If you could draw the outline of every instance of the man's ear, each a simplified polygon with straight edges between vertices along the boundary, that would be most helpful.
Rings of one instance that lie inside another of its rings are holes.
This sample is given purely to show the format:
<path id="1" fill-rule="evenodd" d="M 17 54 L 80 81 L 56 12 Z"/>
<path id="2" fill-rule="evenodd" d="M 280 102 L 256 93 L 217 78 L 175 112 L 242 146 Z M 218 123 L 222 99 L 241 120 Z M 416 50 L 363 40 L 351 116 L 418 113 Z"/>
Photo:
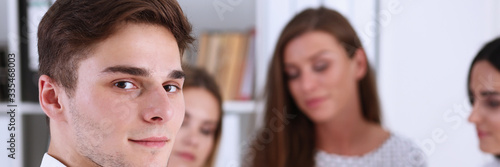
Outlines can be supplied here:
<path id="1" fill-rule="evenodd" d="M 60 98 L 61 98 L 64 93 L 63 88 L 61 87 L 56 83 L 55 83 L 53 79 L 46 75 L 41 75 L 38 82 L 39 90 L 39 101 L 42 109 L 48 117 L 52 120 L 58 120 L 65 119 L 64 117 L 63 106 L 61 103 L 62 102 Z"/>
<path id="2" fill-rule="evenodd" d="M 355 51 L 353 59 L 356 67 L 356 78 L 359 82 L 362 78 L 364 78 L 367 72 L 368 68 L 368 61 L 364 49 L 360 48 L 359 48 Z"/>

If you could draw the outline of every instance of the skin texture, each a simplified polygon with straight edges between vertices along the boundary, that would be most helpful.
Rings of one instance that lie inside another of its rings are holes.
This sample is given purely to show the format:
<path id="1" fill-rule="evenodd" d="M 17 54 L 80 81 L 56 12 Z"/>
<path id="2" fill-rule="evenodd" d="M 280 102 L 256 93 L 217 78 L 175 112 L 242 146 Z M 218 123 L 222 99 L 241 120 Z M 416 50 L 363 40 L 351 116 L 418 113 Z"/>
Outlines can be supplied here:
<path id="1" fill-rule="evenodd" d="M 88 57 L 80 62 L 77 73 L 77 82 L 75 91 L 70 98 L 64 88 L 53 81 L 49 76 L 44 75 L 39 78 L 40 100 L 42 108 L 50 120 L 51 142 L 47 153 L 68 166 L 166 166 L 178 131 L 184 118 L 185 109 L 182 90 L 184 79 L 181 67 L 180 54 L 175 38 L 169 30 L 163 27 L 152 25 L 129 23 L 123 23 L 117 32 L 106 39 L 96 44 Z"/>
<path id="2" fill-rule="evenodd" d="M 284 53 L 284 60 L 285 70 L 288 80 L 288 85 L 294 100 L 305 115 L 314 122 L 315 126 L 317 147 L 322 150 L 332 153 L 347 155 L 360 155 L 377 148 L 389 137 L 389 133 L 384 130 L 378 125 L 370 123 L 364 120 L 362 116 L 358 88 L 358 82 L 365 76 L 367 69 L 367 62 L 365 53 L 362 49 L 358 49 L 350 59 L 342 45 L 330 34 L 320 31 L 312 31 L 303 34 L 290 41 L 285 48 Z"/>
<path id="3" fill-rule="evenodd" d="M 488 62 L 483 60 L 484 61 L 478 61 L 473 67 L 471 72 L 470 89 L 472 91 L 473 99 L 473 109 L 469 119 L 470 122 L 475 124 L 479 142 L 480 149 L 485 152 L 495 154 L 500 154 L 500 86 L 500 72 L 496 69 Z"/>
<path id="4" fill-rule="evenodd" d="M 178 133 L 176 141 L 173 148 L 172 155 L 170 159 L 169 166 L 182 167 L 201 167 L 205 165 L 208 157 L 213 151 L 215 130 L 217 129 L 217 124 L 219 121 L 220 109 L 216 98 L 208 90 L 201 88 L 188 88 L 184 90 L 184 94 L 186 107 L 186 114 L 185 119 Z"/>

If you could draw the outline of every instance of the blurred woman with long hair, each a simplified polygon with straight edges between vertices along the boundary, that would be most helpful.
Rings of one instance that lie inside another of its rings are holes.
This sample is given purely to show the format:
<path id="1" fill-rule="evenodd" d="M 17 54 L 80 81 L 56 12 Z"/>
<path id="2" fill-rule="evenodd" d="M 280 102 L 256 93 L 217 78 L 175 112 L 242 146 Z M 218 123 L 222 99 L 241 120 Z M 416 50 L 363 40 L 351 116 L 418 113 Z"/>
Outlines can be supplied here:
<path id="1" fill-rule="evenodd" d="M 253 142 L 249 152 L 250 166 L 257 167 L 271 166 L 275 167 L 377 166 L 426 166 L 421 150 L 410 141 L 386 130 L 381 125 L 382 121 L 374 74 L 371 69 L 361 42 L 349 22 L 342 15 L 335 11 L 321 7 L 317 9 L 308 9 L 295 16 L 286 26 L 279 37 L 272 59 L 268 75 L 264 127 Z"/>
<path id="2" fill-rule="evenodd" d="M 183 88 L 183 92 L 185 101 L 185 117 L 174 143 L 168 166 L 179 167 L 211 167 L 215 166 L 215 159 L 221 135 L 222 127 L 222 100 L 220 92 L 215 80 L 208 73 L 201 69 L 194 67 L 183 66 L 186 77 Z"/>

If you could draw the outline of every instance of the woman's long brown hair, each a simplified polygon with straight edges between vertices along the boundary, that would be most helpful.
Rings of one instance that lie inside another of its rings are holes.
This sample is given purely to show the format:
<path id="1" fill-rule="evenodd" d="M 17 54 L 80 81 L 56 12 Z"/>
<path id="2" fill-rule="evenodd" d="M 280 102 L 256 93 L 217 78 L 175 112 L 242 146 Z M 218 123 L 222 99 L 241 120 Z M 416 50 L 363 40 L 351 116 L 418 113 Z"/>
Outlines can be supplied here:
<path id="1" fill-rule="evenodd" d="M 314 125 L 312 121 L 304 114 L 295 103 L 291 94 L 288 88 L 287 80 L 284 72 L 283 57 L 284 48 L 293 39 L 307 32 L 316 31 L 326 32 L 343 44 L 350 58 L 352 58 L 357 49 L 362 49 L 362 45 L 356 33 L 346 18 L 336 11 L 322 7 L 315 9 L 308 9 L 298 14 L 286 25 L 279 38 L 270 64 L 266 87 L 266 102 L 264 123 L 264 127 L 259 132 L 249 148 L 248 154 L 243 161 L 244 165 L 255 167 L 311 167 L 315 166 L 314 156 L 316 151 Z M 367 74 L 359 81 L 359 95 L 361 102 L 362 115 L 365 120 L 380 125 L 381 121 L 379 102 L 374 75 L 368 63 Z"/>

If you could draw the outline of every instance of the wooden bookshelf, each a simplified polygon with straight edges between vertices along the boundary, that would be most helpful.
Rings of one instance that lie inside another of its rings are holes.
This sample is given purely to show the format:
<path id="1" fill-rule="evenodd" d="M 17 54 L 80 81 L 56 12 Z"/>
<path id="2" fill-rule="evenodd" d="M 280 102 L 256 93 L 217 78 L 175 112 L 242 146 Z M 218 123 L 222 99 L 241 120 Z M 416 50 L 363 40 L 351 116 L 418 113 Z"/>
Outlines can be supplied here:
<path id="1" fill-rule="evenodd" d="M 251 32 L 217 32 L 213 33 L 202 33 L 198 40 L 198 44 L 199 48 L 196 62 L 196 66 L 204 69 L 214 77 L 220 88 L 224 101 L 239 100 L 249 100 L 253 99 L 255 64 L 255 59 L 254 34 Z"/>

